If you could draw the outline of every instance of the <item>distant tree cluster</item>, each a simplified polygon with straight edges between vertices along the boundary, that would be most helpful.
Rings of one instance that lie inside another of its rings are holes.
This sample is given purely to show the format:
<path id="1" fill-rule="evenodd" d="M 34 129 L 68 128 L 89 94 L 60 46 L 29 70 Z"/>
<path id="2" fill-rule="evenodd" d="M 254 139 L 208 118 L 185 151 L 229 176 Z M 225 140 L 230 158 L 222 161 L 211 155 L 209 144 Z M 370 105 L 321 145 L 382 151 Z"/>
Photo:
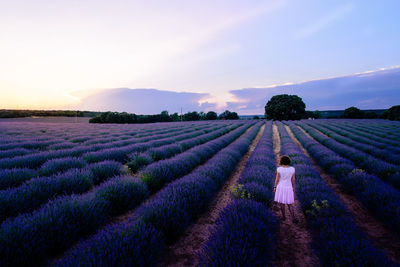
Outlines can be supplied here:
<path id="1" fill-rule="evenodd" d="M 239 119 L 239 117 L 237 113 L 235 112 L 231 112 L 228 110 L 225 111 L 218 116 L 219 119 L 224 120 L 235 120 Z"/>
<path id="2" fill-rule="evenodd" d="M 238 113 L 227 110 L 219 115 L 213 111 L 206 112 L 208 113 L 194 111 L 190 112 L 180 115 L 177 113 L 169 114 L 168 111 L 163 111 L 159 114 L 149 115 L 138 115 L 131 113 L 121 112 L 123 113 L 115 112 L 104 112 L 97 116 L 89 120 L 90 123 L 147 123 L 162 122 L 185 121 L 214 120 L 220 119 L 221 120 L 235 120 L 239 119 Z"/>
<path id="3" fill-rule="evenodd" d="M 299 96 L 283 94 L 274 96 L 268 101 L 265 107 L 265 115 L 267 119 L 280 120 L 297 120 L 309 118 L 313 118 L 317 119 L 321 117 L 321 112 L 317 110 L 318 111 L 306 111 L 305 109 L 306 105 Z M 387 110 L 380 114 L 383 110 L 371 111 L 363 111 L 355 107 L 350 107 L 342 111 L 332 111 L 337 113 L 339 114 L 329 117 L 330 118 L 340 118 L 363 119 L 374 119 L 376 118 L 394 120 L 400 120 L 400 105 L 396 105 Z"/>
<path id="4" fill-rule="evenodd" d="M 400 105 L 395 105 L 390 108 L 382 114 L 382 118 L 385 119 L 400 121 Z"/>
<path id="5" fill-rule="evenodd" d="M 80 111 L 64 110 L 9 110 L 4 109 L 0 110 L 0 118 L 13 118 L 30 117 L 34 116 L 43 117 L 52 116 L 73 117 L 91 117 L 95 116 L 99 114 L 99 112 Z"/>
<path id="6" fill-rule="evenodd" d="M 381 114 L 380 115 L 374 112 L 369 111 L 363 111 L 359 109 L 356 107 L 350 107 L 344 110 L 343 117 L 342 115 L 343 118 L 358 119 L 377 119 L 375 118 L 394 120 L 400 120 L 400 105 L 395 105 L 397 106 L 392 106 L 392 107 Z"/>

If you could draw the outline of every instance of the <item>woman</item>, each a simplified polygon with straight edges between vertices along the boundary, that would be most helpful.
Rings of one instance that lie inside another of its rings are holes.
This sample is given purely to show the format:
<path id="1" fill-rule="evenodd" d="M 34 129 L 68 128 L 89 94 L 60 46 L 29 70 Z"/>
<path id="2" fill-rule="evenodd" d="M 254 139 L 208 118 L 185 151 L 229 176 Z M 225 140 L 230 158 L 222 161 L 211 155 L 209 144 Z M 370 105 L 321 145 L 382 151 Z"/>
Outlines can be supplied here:
<path id="1" fill-rule="evenodd" d="M 275 195 L 274 200 L 280 204 L 283 220 L 286 220 L 285 209 L 285 204 L 287 205 L 293 221 L 295 223 L 297 223 L 297 219 L 295 218 L 294 213 L 292 206 L 294 202 L 294 196 L 295 174 L 295 168 L 290 166 L 291 159 L 287 156 L 282 156 L 280 159 L 280 167 L 277 168 L 277 171 L 274 188 Z"/>

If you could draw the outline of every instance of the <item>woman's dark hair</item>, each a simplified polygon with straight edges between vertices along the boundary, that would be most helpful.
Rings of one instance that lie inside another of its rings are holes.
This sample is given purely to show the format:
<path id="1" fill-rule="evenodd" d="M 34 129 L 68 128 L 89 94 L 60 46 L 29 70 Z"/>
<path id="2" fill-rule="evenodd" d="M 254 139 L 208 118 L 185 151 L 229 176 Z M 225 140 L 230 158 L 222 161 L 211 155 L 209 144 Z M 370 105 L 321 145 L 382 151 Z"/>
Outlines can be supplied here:
<path id="1" fill-rule="evenodd" d="M 287 156 L 281 156 L 280 161 L 280 165 L 290 165 L 291 161 L 289 157 Z"/>

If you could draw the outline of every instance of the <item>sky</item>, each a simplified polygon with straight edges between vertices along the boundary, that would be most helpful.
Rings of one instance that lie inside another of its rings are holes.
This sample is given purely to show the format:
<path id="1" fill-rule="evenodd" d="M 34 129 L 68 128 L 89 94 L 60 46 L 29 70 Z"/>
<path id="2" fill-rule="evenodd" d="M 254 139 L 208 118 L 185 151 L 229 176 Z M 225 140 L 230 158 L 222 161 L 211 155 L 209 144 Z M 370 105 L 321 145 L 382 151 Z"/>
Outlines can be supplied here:
<path id="1" fill-rule="evenodd" d="M 384 82 L 379 83 L 390 87 L 371 89 L 361 104 L 358 98 L 364 88 L 340 87 L 325 82 L 324 87 L 319 90 L 305 92 L 304 85 L 311 81 L 350 77 L 360 81 L 356 73 L 375 72 L 381 81 L 384 77 L 378 71 L 398 68 L 400 64 L 400 20 L 398 13 L 400 2 L 396 0 L 378 1 L 367 0 L 361 1 L 274 0 L 264 1 L 227 0 L 179 1 L 107 1 L 101 0 L 38 1 L 0 0 L 0 108 L 69 109 L 86 106 L 101 111 L 103 103 L 97 103 L 91 97 L 108 90 L 115 92 L 115 88 L 140 89 L 135 97 L 166 91 L 159 96 L 170 97 L 171 112 L 180 105 L 172 99 L 176 96 L 195 104 L 186 107 L 222 111 L 227 108 L 245 114 L 258 113 L 261 109 L 259 99 L 267 100 L 271 95 L 263 92 L 260 88 L 274 88 L 274 93 L 291 92 L 305 98 L 307 107 L 314 109 L 335 109 L 357 104 L 364 108 L 388 108 L 396 101 L 400 103 L 400 88 Z M 318 102 L 325 89 L 336 94 Z M 132 112 L 143 113 L 149 109 L 132 107 Z M 106 108 L 119 109 L 110 105 Z M 346 95 L 342 90 L 350 90 Z M 151 100 L 147 105 L 155 105 Z M 349 101 L 350 95 L 355 101 Z"/>

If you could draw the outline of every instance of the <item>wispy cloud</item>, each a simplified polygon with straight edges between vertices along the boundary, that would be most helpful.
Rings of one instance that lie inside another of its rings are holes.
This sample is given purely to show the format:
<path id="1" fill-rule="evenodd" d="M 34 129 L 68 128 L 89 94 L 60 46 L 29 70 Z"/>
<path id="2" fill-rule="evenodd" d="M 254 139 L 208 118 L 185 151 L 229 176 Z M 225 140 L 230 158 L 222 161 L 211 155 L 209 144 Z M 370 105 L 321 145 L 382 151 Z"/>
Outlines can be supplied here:
<path id="1" fill-rule="evenodd" d="M 347 3 L 347 4 L 340 6 L 329 13 L 321 17 L 316 20 L 311 24 L 299 30 L 295 35 L 295 39 L 304 39 L 314 34 L 319 32 L 341 18 L 348 14 L 354 9 L 354 5 L 351 3 Z"/>

